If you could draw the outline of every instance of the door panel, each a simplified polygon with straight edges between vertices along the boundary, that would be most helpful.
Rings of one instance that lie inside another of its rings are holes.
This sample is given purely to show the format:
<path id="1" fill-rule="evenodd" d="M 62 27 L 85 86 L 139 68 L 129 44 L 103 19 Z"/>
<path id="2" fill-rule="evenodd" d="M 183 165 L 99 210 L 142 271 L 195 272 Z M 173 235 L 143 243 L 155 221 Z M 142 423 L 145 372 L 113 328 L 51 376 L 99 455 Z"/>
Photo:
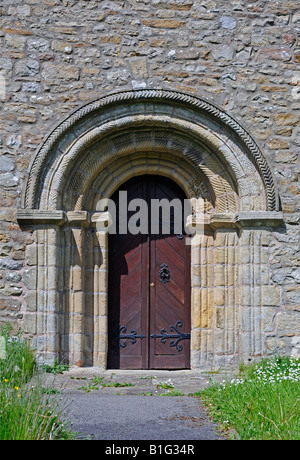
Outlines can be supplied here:
<path id="1" fill-rule="evenodd" d="M 170 234 L 163 234 L 161 227 L 159 234 L 135 235 L 109 235 L 109 341 L 108 368 L 138 369 L 157 368 L 167 369 L 190 368 L 190 246 L 185 244 L 186 235 L 175 235 L 172 229 L 174 226 L 172 222 Z M 120 189 L 128 192 L 128 201 L 133 198 L 142 198 L 147 202 L 150 216 L 151 200 L 166 198 L 170 200 L 177 198 L 184 199 L 184 193 L 171 181 L 157 176 L 142 176 L 129 181 Z M 112 198 L 116 202 L 118 215 L 118 191 Z M 128 212 L 128 219 L 135 213 Z"/>
<path id="2" fill-rule="evenodd" d="M 148 351 L 144 333 L 148 327 L 147 305 L 148 301 L 148 276 L 149 267 L 147 241 L 147 236 L 141 235 L 133 235 L 129 234 L 123 234 L 109 235 L 109 315 L 108 330 L 109 338 L 108 361 L 108 368 L 120 369 L 139 369 L 146 368 L 148 360 L 147 355 Z M 133 183 L 128 191 L 128 200 L 143 195 L 143 184 Z M 118 211 L 118 193 L 113 197 Z"/>
<path id="3" fill-rule="evenodd" d="M 150 291 L 150 303 L 151 307 L 150 324 L 151 333 L 149 363 L 149 368 L 190 368 L 190 341 L 186 338 L 181 339 L 181 332 L 190 333 L 190 259 L 189 254 L 190 246 L 185 244 L 185 236 L 172 233 L 167 235 L 162 232 L 158 235 L 151 235 L 151 278 L 154 284 Z M 183 192 L 171 182 L 158 180 L 152 184 L 152 191 L 151 196 L 160 199 L 167 197 L 169 201 L 179 198 L 184 199 Z M 171 221 L 171 231 L 175 222 Z"/>

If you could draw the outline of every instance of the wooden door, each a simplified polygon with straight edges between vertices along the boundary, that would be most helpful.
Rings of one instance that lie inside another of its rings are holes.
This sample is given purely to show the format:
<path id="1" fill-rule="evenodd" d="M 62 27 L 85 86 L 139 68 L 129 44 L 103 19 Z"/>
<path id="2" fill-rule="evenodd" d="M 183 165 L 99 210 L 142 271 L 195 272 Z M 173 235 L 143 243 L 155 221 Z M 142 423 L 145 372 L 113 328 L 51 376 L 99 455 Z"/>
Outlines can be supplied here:
<path id="1" fill-rule="evenodd" d="M 171 213 L 170 231 L 166 234 L 162 225 L 164 216 L 160 218 L 159 232 L 151 230 L 151 207 L 154 200 L 166 199 L 170 202 L 176 198 L 182 203 L 185 197 L 182 190 L 170 180 L 157 176 L 140 176 L 129 181 L 117 191 L 112 198 L 116 204 L 118 230 L 119 191 L 127 191 L 127 203 L 136 198 L 142 198 L 147 203 L 148 215 L 148 234 L 121 234 L 109 235 L 109 339 L 108 368 L 135 369 L 177 369 L 190 368 L 190 246 L 186 244 L 186 236 L 184 232 L 177 235 L 174 231 L 174 212 Z M 128 221 L 135 212 L 128 212 Z"/>

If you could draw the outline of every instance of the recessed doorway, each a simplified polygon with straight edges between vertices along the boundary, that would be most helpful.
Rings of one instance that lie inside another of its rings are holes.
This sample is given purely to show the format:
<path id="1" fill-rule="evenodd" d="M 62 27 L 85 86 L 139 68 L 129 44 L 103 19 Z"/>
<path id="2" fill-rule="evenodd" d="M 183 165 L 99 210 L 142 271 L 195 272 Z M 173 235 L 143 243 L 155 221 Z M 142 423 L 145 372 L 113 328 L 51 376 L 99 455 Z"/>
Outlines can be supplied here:
<path id="1" fill-rule="evenodd" d="M 191 289 L 190 270 L 190 245 L 186 244 L 188 236 L 184 231 L 184 207 L 185 193 L 172 181 L 161 176 L 146 175 L 133 178 L 121 186 L 111 198 L 116 205 L 116 234 L 109 234 L 109 325 L 108 369 L 179 369 L 190 368 Z M 153 224 L 153 206 L 163 202 L 171 204 L 169 211 L 170 218 L 168 223 L 160 208 L 157 229 Z M 141 231 L 134 234 L 124 227 L 124 221 L 120 223 L 120 213 L 127 213 L 127 224 L 134 218 Z M 139 203 L 142 199 L 146 206 L 141 214 L 141 206 L 132 211 L 130 206 L 126 210 L 122 201 L 125 195 L 128 203 Z M 180 219 L 182 226 L 177 226 Z M 140 221 L 144 217 L 144 222 Z"/>

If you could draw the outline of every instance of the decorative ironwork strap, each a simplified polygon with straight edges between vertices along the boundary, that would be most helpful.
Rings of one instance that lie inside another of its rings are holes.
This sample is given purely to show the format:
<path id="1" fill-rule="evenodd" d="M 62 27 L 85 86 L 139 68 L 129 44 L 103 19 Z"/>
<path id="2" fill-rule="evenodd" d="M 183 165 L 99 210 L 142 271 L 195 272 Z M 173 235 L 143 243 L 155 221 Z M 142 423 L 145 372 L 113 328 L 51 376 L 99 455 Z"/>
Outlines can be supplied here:
<path id="1" fill-rule="evenodd" d="M 125 326 L 120 326 L 118 323 L 116 332 L 113 337 L 114 341 L 118 343 L 120 348 L 124 348 L 126 347 L 128 342 L 126 341 L 128 340 L 132 343 L 130 344 L 135 344 L 137 340 L 138 339 L 142 339 L 141 340 L 146 337 L 144 334 L 137 334 L 136 330 L 132 329 L 130 333 L 127 333 L 127 327 Z"/>
<path id="2" fill-rule="evenodd" d="M 190 333 L 185 333 L 181 332 L 178 328 L 180 328 L 183 326 L 183 322 L 179 321 L 177 321 L 175 326 L 170 324 L 169 329 L 171 333 L 173 331 L 177 333 L 170 334 L 166 333 L 166 329 L 161 329 L 160 334 L 153 334 L 152 333 L 151 338 L 157 339 L 155 338 L 160 338 L 162 343 L 166 343 L 167 338 L 168 339 L 173 339 L 175 340 L 170 340 L 170 347 L 176 347 L 176 350 L 179 352 L 183 350 L 183 345 L 178 343 L 182 340 L 190 339 Z"/>

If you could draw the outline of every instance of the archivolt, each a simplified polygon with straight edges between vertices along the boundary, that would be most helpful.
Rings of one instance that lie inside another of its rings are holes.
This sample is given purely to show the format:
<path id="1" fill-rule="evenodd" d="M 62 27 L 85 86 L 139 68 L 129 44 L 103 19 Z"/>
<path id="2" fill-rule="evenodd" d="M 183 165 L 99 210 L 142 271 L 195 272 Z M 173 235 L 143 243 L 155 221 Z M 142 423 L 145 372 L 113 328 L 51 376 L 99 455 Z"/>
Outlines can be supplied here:
<path id="1" fill-rule="evenodd" d="M 174 162 L 178 162 L 175 176 L 184 188 L 192 190 L 192 184 L 202 177 L 215 201 L 217 212 L 236 211 L 266 210 L 270 211 L 278 209 L 278 200 L 272 173 L 260 150 L 248 133 L 231 117 L 216 107 L 201 99 L 178 92 L 159 90 L 122 91 L 105 96 L 80 108 L 53 130 L 39 149 L 30 168 L 23 206 L 27 208 L 52 209 L 85 209 L 91 201 L 91 187 L 96 193 L 104 193 L 98 178 L 106 172 L 116 170 L 116 165 L 123 161 L 123 166 L 117 175 L 111 177 L 112 182 L 120 182 L 125 177 L 129 160 L 133 166 L 132 173 L 144 174 L 149 166 L 151 151 L 157 161 L 158 173 L 171 176 L 174 169 Z"/>
<path id="2" fill-rule="evenodd" d="M 97 191 L 97 195 L 104 196 L 109 196 L 120 184 L 134 175 L 151 174 L 157 174 L 169 177 L 176 181 L 185 190 L 187 197 L 197 196 L 197 186 L 201 183 L 205 184 L 204 189 L 210 191 L 210 200 L 218 212 L 234 211 L 238 210 L 238 198 L 233 180 L 225 165 L 221 163 L 213 153 L 209 153 L 205 148 L 191 137 L 187 138 L 179 129 L 175 130 L 171 120 L 143 117 L 142 124 L 143 128 L 137 129 L 134 119 L 127 123 L 125 132 L 119 125 L 115 130 L 116 134 L 110 133 L 99 140 L 96 132 L 94 133 L 96 141 L 87 148 L 83 140 L 82 147 L 86 149 L 86 155 L 80 155 L 76 149 L 76 145 L 73 154 L 82 158 L 79 162 L 68 162 L 74 166 L 67 170 L 68 182 L 62 190 L 63 178 L 58 171 L 54 176 L 57 184 L 53 189 L 50 199 L 51 204 L 58 202 L 60 192 L 60 209 L 86 209 L 90 207 L 90 200 L 86 201 L 86 194 L 91 195 L 90 189 Z M 163 129 L 163 121 L 168 123 Z M 58 170 L 65 171 L 65 167 Z M 92 133 L 88 135 L 93 138 Z"/>

